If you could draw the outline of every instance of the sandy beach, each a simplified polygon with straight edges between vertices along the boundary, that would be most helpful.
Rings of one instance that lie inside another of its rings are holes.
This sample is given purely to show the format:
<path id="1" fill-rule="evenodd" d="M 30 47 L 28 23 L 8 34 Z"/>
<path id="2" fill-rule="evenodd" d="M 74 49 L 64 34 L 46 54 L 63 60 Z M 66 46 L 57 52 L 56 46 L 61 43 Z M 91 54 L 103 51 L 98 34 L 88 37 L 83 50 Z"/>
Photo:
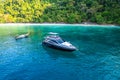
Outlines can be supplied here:
<path id="1" fill-rule="evenodd" d="M 27 26 L 32 25 L 30 26 L 34 25 L 32 26 L 37 25 L 46 25 L 51 26 L 54 25 L 52 26 L 56 25 L 67 26 L 95 26 L 108 27 L 106 26 L 111 27 L 115 26 L 114 27 L 117 25 L 108 24 L 106 25 L 92 24 L 87 23 L 77 24 L 73 24 L 59 23 L 1 23 L 0 26 L 23 26 L 21 25 Z"/>

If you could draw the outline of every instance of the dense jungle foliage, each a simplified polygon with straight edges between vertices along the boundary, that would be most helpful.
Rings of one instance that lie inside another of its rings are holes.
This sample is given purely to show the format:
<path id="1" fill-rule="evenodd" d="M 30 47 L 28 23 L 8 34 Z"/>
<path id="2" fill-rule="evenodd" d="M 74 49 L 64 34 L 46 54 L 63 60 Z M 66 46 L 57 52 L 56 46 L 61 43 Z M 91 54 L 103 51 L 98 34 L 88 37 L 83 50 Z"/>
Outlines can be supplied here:
<path id="1" fill-rule="evenodd" d="M 0 21 L 1 23 L 12 22 L 20 22 L 41 23 L 45 22 L 54 23 L 61 23 L 59 22 L 68 23 L 74 23 L 91 22 L 101 24 L 119 24 L 120 26 L 120 0 L 0 0 Z"/>

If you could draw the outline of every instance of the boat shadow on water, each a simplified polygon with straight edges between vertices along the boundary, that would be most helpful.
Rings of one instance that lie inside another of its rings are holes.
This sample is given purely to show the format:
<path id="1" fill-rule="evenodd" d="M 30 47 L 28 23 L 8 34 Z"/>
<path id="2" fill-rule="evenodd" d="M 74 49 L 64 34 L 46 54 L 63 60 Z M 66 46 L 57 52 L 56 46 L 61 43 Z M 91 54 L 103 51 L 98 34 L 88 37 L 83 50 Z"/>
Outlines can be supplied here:
<path id="1" fill-rule="evenodd" d="M 73 58 L 73 59 L 78 57 L 73 53 L 75 52 L 71 52 L 59 50 L 50 48 L 43 45 L 42 45 L 47 54 L 52 58 L 55 59 L 62 57 L 63 58 Z"/>

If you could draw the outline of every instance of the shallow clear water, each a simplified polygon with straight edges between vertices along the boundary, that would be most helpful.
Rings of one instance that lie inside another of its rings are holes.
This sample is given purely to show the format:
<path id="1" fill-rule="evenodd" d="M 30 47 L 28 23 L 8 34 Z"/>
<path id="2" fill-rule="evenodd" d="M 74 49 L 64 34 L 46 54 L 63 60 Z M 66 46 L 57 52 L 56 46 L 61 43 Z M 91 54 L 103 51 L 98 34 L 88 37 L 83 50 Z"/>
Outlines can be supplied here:
<path id="1" fill-rule="evenodd" d="M 35 26 L 1 26 L 0 29 L 0 80 L 120 80 L 120 28 L 118 27 L 112 27 L 106 26 L 108 27 L 101 26 L 103 27 L 97 26 L 82 26 L 58 25 L 51 26 L 49 25 L 37 25 Z M 64 39 L 71 42 L 74 45 L 79 49 L 78 51 L 70 52 L 66 52 L 48 48 L 42 46 L 41 42 L 47 34 L 49 32 L 57 32 Z M 27 33 L 27 32 L 31 32 L 30 37 L 15 41 L 14 37 L 20 34 Z"/>

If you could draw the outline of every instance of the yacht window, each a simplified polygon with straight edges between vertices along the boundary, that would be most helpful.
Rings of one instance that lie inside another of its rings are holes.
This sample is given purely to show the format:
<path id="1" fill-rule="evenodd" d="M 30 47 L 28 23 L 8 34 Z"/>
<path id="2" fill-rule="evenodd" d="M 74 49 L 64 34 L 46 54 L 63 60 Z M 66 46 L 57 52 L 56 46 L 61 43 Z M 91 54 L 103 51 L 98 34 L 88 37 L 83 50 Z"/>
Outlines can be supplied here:
<path id="1" fill-rule="evenodd" d="M 58 42 L 54 40 L 50 40 L 52 41 L 56 43 Z"/>
<path id="2" fill-rule="evenodd" d="M 65 42 L 61 39 L 56 40 L 59 42 L 57 43 L 61 43 Z"/>

